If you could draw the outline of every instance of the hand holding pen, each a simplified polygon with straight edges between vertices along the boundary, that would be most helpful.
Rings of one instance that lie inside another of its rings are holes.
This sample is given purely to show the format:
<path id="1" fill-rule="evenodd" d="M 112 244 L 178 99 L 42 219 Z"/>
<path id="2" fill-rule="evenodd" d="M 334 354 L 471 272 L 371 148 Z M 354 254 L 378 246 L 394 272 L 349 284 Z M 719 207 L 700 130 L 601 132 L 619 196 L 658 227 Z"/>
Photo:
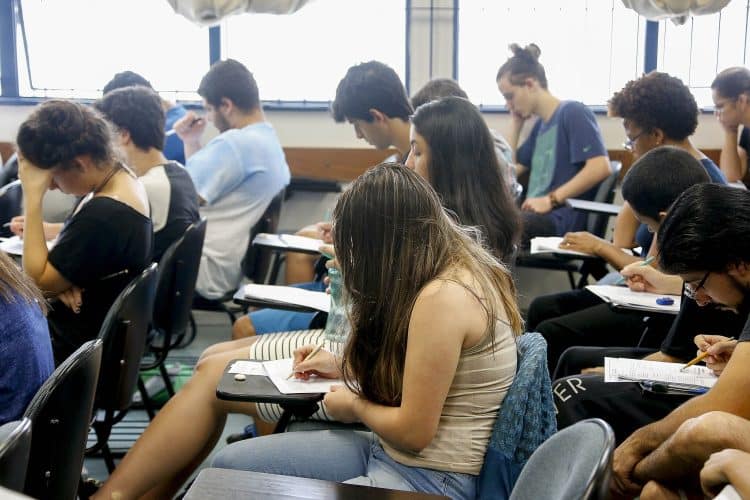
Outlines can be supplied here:
<path id="1" fill-rule="evenodd" d="M 687 368 L 705 360 L 706 366 L 714 372 L 717 376 L 721 374 L 729 360 L 738 342 L 732 337 L 727 337 L 719 335 L 710 335 L 700 334 L 695 337 L 694 342 L 699 349 L 696 357 L 685 365 L 681 370 Z"/>
<path id="2" fill-rule="evenodd" d="M 288 378 L 295 377 L 296 379 L 307 380 L 313 375 L 325 378 L 339 378 L 341 374 L 339 367 L 337 358 L 331 353 L 322 348 L 322 344 L 317 345 L 307 345 L 295 350 L 294 355 L 293 371 Z"/>
<path id="3" fill-rule="evenodd" d="M 172 130 L 165 133 L 166 137 L 176 133 L 184 142 L 194 141 L 200 141 L 206 126 L 206 120 L 202 117 L 191 111 L 189 111 L 181 118 L 174 123 Z"/>

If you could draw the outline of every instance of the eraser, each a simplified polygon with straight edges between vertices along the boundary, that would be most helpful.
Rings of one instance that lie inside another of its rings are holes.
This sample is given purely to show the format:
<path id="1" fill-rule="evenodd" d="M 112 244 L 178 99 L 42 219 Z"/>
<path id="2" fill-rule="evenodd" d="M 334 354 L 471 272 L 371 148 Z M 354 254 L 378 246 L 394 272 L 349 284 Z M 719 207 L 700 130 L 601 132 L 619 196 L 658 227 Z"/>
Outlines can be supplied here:
<path id="1" fill-rule="evenodd" d="M 239 381 L 244 381 L 246 380 L 246 376 L 243 374 L 239 373 L 234 375 L 234 380 Z"/>
<path id="2" fill-rule="evenodd" d="M 673 305 L 675 300 L 669 297 L 660 297 L 656 299 L 657 306 L 658 305 L 662 305 L 664 306 Z"/>

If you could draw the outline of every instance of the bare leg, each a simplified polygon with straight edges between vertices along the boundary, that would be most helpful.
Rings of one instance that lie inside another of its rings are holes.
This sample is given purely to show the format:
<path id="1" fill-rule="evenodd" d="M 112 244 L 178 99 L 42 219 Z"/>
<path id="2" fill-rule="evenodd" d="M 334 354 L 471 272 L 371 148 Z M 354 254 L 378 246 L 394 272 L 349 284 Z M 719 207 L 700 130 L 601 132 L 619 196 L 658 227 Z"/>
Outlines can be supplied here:
<path id="1" fill-rule="evenodd" d="M 685 421 L 672 436 L 654 451 L 639 462 L 634 471 L 635 477 L 642 482 L 653 480 L 668 484 L 678 482 L 689 481 L 692 486 L 697 479 L 700 469 L 712 453 L 727 448 L 734 448 L 750 452 L 750 422 L 738 416 L 728 413 L 715 411 Z"/>
<path id="2" fill-rule="evenodd" d="M 302 253 L 292 252 L 287 252 L 285 263 L 285 278 L 287 284 L 304 283 L 313 281 L 314 277 L 314 268 L 317 256 Z"/>
<path id="3" fill-rule="evenodd" d="M 203 351 L 199 359 L 201 361 L 206 358 L 221 353 L 231 351 L 233 352 L 242 349 L 246 349 L 246 352 L 244 356 L 238 356 L 238 358 L 245 358 L 249 357 L 250 350 L 253 343 L 257 341 L 258 337 L 255 336 L 236 340 L 221 342 L 210 346 Z"/>
<path id="4" fill-rule="evenodd" d="M 242 317 L 238 318 L 233 325 L 232 330 L 232 339 L 237 340 L 255 336 L 256 332 L 252 322 L 248 315 L 243 315 Z"/>
<path id="5" fill-rule="evenodd" d="M 113 473 L 93 498 L 107 499 L 118 493 L 122 499 L 140 498 L 149 491 L 158 492 L 163 499 L 170 486 L 176 491 L 180 484 L 175 484 L 178 477 L 187 477 L 211 450 L 223 427 L 227 414 L 231 412 L 255 415 L 256 411 L 254 404 L 221 401 L 215 397 L 216 387 L 228 362 L 234 359 L 248 357 L 248 348 L 244 346 L 238 349 L 216 354 L 200 361 L 192 378 L 161 410 Z"/>

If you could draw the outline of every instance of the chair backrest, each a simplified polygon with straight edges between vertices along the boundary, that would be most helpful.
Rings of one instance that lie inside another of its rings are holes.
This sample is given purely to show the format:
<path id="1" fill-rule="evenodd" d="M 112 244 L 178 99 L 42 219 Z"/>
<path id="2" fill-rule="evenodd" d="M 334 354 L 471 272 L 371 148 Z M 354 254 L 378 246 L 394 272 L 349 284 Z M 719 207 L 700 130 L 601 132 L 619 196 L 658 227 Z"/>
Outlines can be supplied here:
<path id="1" fill-rule="evenodd" d="M 152 318 L 156 288 L 157 264 L 153 263 L 148 267 L 123 290 L 113 303 L 109 310 L 100 330 L 99 337 L 103 342 L 102 365 L 95 402 L 95 408 L 103 410 L 121 411 L 128 408 L 138 379 L 140 364 L 146 345 L 146 341 Z"/>
<path id="2" fill-rule="evenodd" d="M 577 423 L 558 432 L 539 447 L 529 460 L 520 475 L 510 497 L 511 500 L 538 500 L 567 499 L 596 500 L 608 498 L 608 494 L 615 440 L 613 431 L 607 423 L 600 419 L 589 419 Z"/>
<path id="3" fill-rule="evenodd" d="M 607 178 L 600 183 L 596 194 L 593 201 L 605 203 L 611 203 L 614 199 L 616 187 L 622 165 L 620 161 L 610 161 L 611 174 Z M 596 213 L 590 213 L 587 219 L 587 231 L 599 237 L 604 237 L 610 216 L 606 214 Z"/>
<path id="4" fill-rule="evenodd" d="M 484 463 L 480 473 L 477 487 L 478 499 L 507 498 L 525 463 L 538 447 L 556 432 L 556 420 L 551 383 L 547 367 L 547 357 L 546 342 L 540 333 L 530 332 L 519 337 L 517 341 L 518 361 L 516 375 L 502 403 L 489 441 Z"/>
<path id="5" fill-rule="evenodd" d="M 19 421 L 9 422 L 0 427 L 0 486 L 19 492 L 23 491 L 31 446 L 31 422 L 27 417 Z"/>
<path id="6" fill-rule="evenodd" d="M 206 218 L 202 219 L 189 226 L 181 237 L 167 248 L 159 263 L 157 284 L 153 315 L 153 327 L 165 333 L 165 346 L 169 346 L 169 340 L 184 333 L 188 325 L 190 314 L 206 230 Z"/>
<path id="7" fill-rule="evenodd" d="M 4 186 L 9 183 L 17 179 L 18 179 L 18 158 L 17 153 L 12 154 L 0 168 L 0 187 Z"/>
<path id="8" fill-rule="evenodd" d="M 22 211 L 22 188 L 20 183 L 16 183 L 0 186 L 0 224 L 4 224 L 16 216 L 21 215 Z M 11 236 L 10 228 L 0 227 L 0 236 Z"/>
<path id="9" fill-rule="evenodd" d="M 260 219 L 255 225 L 251 227 L 250 236 L 246 253 L 242 261 L 242 271 L 244 276 L 256 283 L 265 283 L 272 260 L 273 250 L 266 248 L 261 248 L 253 246 L 252 242 L 259 233 L 274 233 L 278 232 L 279 219 L 285 196 L 285 190 L 281 190 L 273 199 Z"/>
<path id="10" fill-rule="evenodd" d="M 25 484 L 24 493 L 34 498 L 74 499 L 78 488 L 96 387 L 102 356 L 102 341 L 97 339 L 85 343 L 59 366 L 39 389 L 27 408 L 24 417 L 30 419 L 32 430 L 30 455 Z"/>

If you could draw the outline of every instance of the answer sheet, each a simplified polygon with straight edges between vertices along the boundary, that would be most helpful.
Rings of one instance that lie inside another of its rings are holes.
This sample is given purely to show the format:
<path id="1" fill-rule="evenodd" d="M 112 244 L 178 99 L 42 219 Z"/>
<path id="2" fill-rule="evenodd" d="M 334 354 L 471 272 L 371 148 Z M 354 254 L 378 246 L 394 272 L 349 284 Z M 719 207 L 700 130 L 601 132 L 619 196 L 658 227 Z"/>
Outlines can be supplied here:
<path id="1" fill-rule="evenodd" d="M 255 245 L 297 250 L 302 250 L 310 252 L 319 253 L 319 247 L 325 244 L 322 240 L 301 236 L 285 234 L 276 234 L 260 233 L 254 238 L 253 243 Z"/>
<path id="2" fill-rule="evenodd" d="M 286 379 L 292 372 L 293 358 L 283 359 L 263 362 L 263 365 L 270 379 L 281 393 L 286 394 L 313 393 L 328 393 L 332 385 L 344 385 L 343 381 L 339 379 L 330 379 L 317 377 L 313 377 L 306 381 L 293 378 Z"/>
<path id="3" fill-rule="evenodd" d="M 267 373 L 261 361 L 249 360 L 238 360 L 233 363 L 228 372 L 228 373 L 233 374 L 256 375 L 263 376 L 267 376 Z"/>
<path id="4" fill-rule="evenodd" d="M 263 300 L 273 303 L 288 304 L 307 307 L 329 313 L 331 300 L 330 295 L 324 292 L 312 291 L 289 286 L 246 284 L 243 289 L 245 297 Z"/>
<path id="5" fill-rule="evenodd" d="M 567 250 L 560 248 L 560 244 L 564 239 L 561 237 L 535 237 L 530 240 L 530 254 L 545 253 L 553 253 L 583 256 L 593 256 L 590 254 L 571 250 Z"/>
<path id="6" fill-rule="evenodd" d="M 676 314 L 680 311 L 681 296 L 656 294 L 645 292 L 636 292 L 631 290 L 625 286 L 601 285 L 590 285 L 585 287 L 603 300 L 617 306 L 633 309 L 667 313 L 672 314 Z M 661 305 L 656 302 L 660 298 L 667 298 L 672 299 L 673 304 L 667 305 Z"/>
<path id="7" fill-rule="evenodd" d="M 683 364 L 652 361 L 624 358 L 605 357 L 605 382 L 618 382 L 651 381 L 673 384 L 682 384 L 698 386 L 709 388 L 713 386 L 718 379 L 711 370 L 704 366 L 694 365 L 681 372 Z"/>

